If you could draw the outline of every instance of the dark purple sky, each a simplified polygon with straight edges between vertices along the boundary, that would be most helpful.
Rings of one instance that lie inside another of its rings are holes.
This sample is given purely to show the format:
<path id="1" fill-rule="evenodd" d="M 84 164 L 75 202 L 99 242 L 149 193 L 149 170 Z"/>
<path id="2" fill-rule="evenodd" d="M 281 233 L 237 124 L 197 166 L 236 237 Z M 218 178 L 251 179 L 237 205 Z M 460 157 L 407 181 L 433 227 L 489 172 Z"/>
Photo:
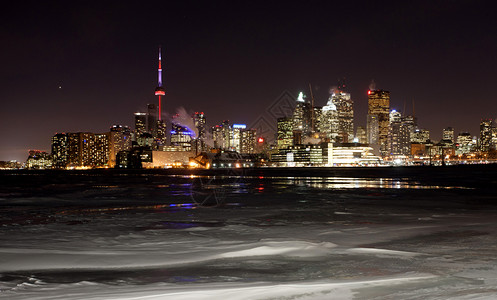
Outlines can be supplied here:
<path id="1" fill-rule="evenodd" d="M 227 119 L 237 123 L 252 123 L 285 89 L 296 95 L 300 90 L 307 91 L 309 82 L 315 87 L 316 105 L 324 105 L 330 88 L 343 76 L 354 101 L 355 125 L 365 125 L 367 106 L 366 92 L 372 79 L 376 80 L 377 88 L 391 90 L 391 107 L 402 110 L 405 102 L 410 114 L 413 99 L 420 126 L 430 130 L 434 140 L 440 139 L 442 127 L 453 126 L 456 132 L 465 131 L 477 136 L 480 119 L 496 117 L 497 61 L 497 21 L 492 1 L 338 1 L 304 1 L 294 4 L 251 1 L 245 3 L 210 1 L 203 3 L 175 1 L 173 5 L 167 1 L 129 4 L 125 1 L 75 5 L 73 1 L 53 2 L 37 1 L 3 7 L 0 13 L 1 62 L 0 117 L 0 160 L 26 160 L 28 149 L 50 150 L 50 138 L 57 132 L 89 131 L 105 133 L 112 124 L 133 125 L 133 114 L 156 100 L 153 92 L 157 83 L 157 46 L 163 45 L 164 81 L 167 94 L 164 101 L 165 112 L 172 113 L 182 106 L 188 111 L 204 111 L 210 126 Z"/>

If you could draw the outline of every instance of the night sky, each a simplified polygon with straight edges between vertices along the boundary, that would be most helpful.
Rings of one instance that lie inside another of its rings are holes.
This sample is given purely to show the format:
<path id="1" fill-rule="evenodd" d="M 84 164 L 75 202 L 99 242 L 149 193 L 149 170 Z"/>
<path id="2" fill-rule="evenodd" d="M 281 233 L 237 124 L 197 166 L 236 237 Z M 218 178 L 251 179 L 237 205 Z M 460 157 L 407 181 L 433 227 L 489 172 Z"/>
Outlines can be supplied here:
<path id="1" fill-rule="evenodd" d="M 456 133 L 467 131 L 476 136 L 482 118 L 496 118 L 497 60 L 497 19 L 491 1 L 398 1 L 392 2 L 370 1 L 303 1 L 293 4 L 252 1 L 244 3 L 212 1 L 202 3 L 177 1 L 173 3 L 148 1 L 91 3 L 36 1 L 2 7 L 0 14 L 1 61 L 0 118 L 0 160 L 26 160 L 28 148 L 50 151 L 50 138 L 57 132 L 106 132 L 114 124 L 133 126 L 133 113 L 145 110 L 146 104 L 157 102 L 154 92 L 157 83 L 157 53 L 159 44 L 163 47 L 163 80 L 166 90 L 163 106 L 166 113 L 171 114 L 181 107 L 189 112 L 204 111 L 209 126 L 227 119 L 235 123 L 252 124 L 285 89 L 296 96 L 299 91 L 308 92 L 309 82 L 313 85 L 317 105 L 325 105 L 331 87 L 343 77 L 354 102 L 355 126 L 366 126 L 368 84 L 374 79 L 377 88 L 391 91 L 391 107 L 410 113 L 413 99 L 419 126 L 430 130 L 432 139 L 439 140 L 444 127 L 453 126 Z"/>

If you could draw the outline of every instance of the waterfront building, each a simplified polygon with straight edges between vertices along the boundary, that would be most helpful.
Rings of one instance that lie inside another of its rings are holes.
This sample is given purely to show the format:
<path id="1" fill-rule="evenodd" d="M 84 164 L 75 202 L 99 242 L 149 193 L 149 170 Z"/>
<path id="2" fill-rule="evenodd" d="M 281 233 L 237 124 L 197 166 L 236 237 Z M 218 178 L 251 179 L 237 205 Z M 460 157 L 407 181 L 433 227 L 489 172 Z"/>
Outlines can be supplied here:
<path id="1" fill-rule="evenodd" d="M 68 136 L 64 133 L 56 133 L 52 138 L 51 150 L 52 160 L 52 167 L 58 169 L 62 169 L 66 168 L 68 161 Z"/>
<path id="2" fill-rule="evenodd" d="M 52 168 L 52 159 L 51 155 L 46 152 L 38 150 L 29 150 L 29 155 L 26 161 L 26 168 L 29 169 L 48 169 Z"/>
<path id="3" fill-rule="evenodd" d="M 323 166 L 329 167 L 336 166 L 367 166 L 378 165 L 381 163 L 381 159 L 373 154 L 373 149 L 367 145 L 355 143 L 326 143 L 303 145 L 296 145 L 281 149 L 271 155 L 271 163 L 276 166 L 288 167 Z"/>

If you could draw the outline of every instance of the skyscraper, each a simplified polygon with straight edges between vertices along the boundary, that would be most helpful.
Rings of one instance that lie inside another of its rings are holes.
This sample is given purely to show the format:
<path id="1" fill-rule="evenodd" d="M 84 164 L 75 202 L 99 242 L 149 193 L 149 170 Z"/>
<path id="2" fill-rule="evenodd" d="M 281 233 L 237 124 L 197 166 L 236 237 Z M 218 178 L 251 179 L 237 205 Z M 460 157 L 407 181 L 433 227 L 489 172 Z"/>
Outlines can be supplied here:
<path id="1" fill-rule="evenodd" d="M 411 154 L 410 134 L 408 125 L 405 123 L 401 113 L 393 109 L 390 113 L 389 122 L 388 145 L 388 151 L 389 155 L 396 156 L 407 156 Z"/>
<path id="2" fill-rule="evenodd" d="M 311 132 L 311 123 L 312 111 L 311 104 L 305 100 L 302 92 L 300 92 L 298 97 L 296 106 L 294 110 L 293 117 L 293 131 L 301 132 L 301 135 L 306 136 Z"/>
<path id="3" fill-rule="evenodd" d="M 344 143 L 351 142 L 354 136 L 354 131 L 353 118 L 354 114 L 353 109 L 353 102 L 351 99 L 350 94 L 336 88 L 331 94 L 329 102 L 331 101 L 336 107 L 338 122 L 337 134 L 336 141 Z"/>
<path id="4" fill-rule="evenodd" d="M 442 140 L 450 141 L 450 143 L 454 143 L 454 128 L 450 127 L 446 127 L 448 128 L 444 128 L 442 132 Z"/>
<path id="5" fill-rule="evenodd" d="M 207 146 L 205 141 L 206 137 L 206 120 L 205 116 L 203 112 L 195 112 L 193 116 L 193 122 L 197 133 L 196 138 L 194 141 L 194 150 L 198 153 L 202 152 L 207 150 Z"/>
<path id="6" fill-rule="evenodd" d="M 286 148 L 293 145 L 293 125 L 292 118 L 288 117 L 277 118 L 277 145 L 278 149 L 281 149 Z"/>
<path id="7" fill-rule="evenodd" d="M 174 146 L 178 146 L 184 151 L 189 151 L 191 150 L 192 142 L 192 137 L 194 134 L 190 129 L 185 126 L 172 122 L 171 139 L 171 145 Z"/>
<path id="8" fill-rule="evenodd" d="M 339 118 L 337 108 L 333 102 L 331 96 L 330 98 L 325 106 L 323 106 L 321 113 L 321 118 L 319 122 L 319 131 L 325 135 L 326 139 L 332 142 L 337 142 L 339 141 L 338 137 L 339 133 Z"/>
<path id="9" fill-rule="evenodd" d="M 116 158 L 117 154 L 121 151 L 125 151 L 130 150 L 132 145 L 131 138 L 131 131 L 128 126 L 115 125 L 110 128 L 109 139 L 109 166 L 113 168 L 116 164 Z"/>
<path id="10" fill-rule="evenodd" d="M 485 119 L 481 121 L 480 126 L 480 137 L 479 141 L 480 151 L 481 151 L 485 152 L 490 150 L 491 148 L 492 134 L 493 123 L 491 119 Z"/>
<path id="11" fill-rule="evenodd" d="M 153 104 L 147 104 L 147 130 L 155 137 L 157 137 L 157 125 L 158 118 L 157 120 L 158 110 L 157 105 L 152 103 Z"/>
<path id="12" fill-rule="evenodd" d="M 51 153 L 53 162 L 52 165 L 55 168 L 61 169 L 66 168 L 68 161 L 68 155 L 67 151 L 68 151 L 67 145 L 68 141 L 67 135 L 64 133 L 57 133 L 52 138 Z"/>
<path id="13" fill-rule="evenodd" d="M 137 112 L 135 114 L 134 112 L 135 124 L 135 132 L 136 138 L 145 133 L 146 131 L 147 133 L 147 113 Z"/>
<path id="14" fill-rule="evenodd" d="M 388 144 L 389 118 L 390 96 L 390 92 L 383 90 L 368 90 L 368 121 L 368 131 L 368 136 L 372 136 L 374 134 L 369 134 L 377 130 L 374 128 L 370 128 L 369 126 L 374 126 L 374 117 L 369 117 L 370 116 L 376 116 L 378 121 L 378 143 L 381 156 L 387 155 L 388 151 Z M 373 143 L 370 141 L 371 145 Z"/>

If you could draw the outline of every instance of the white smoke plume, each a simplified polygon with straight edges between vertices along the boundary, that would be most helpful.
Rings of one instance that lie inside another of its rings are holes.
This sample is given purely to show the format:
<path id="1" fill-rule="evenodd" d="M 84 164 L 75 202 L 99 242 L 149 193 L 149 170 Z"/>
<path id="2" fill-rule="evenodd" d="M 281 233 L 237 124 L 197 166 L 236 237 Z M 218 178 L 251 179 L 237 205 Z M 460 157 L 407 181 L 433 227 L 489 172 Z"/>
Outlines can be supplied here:
<path id="1" fill-rule="evenodd" d="M 307 137 L 303 139 L 303 143 L 304 145 L 309 144 L 317 144 L 321 143 L 321 139 L 319 138 Z"/>
<path id="2" fill-rule="evenodd" d="M 184 107 L 180 107 L 176 109 L 176 113 L 171 119 L 170 117 L 170 122 L 178 124 L 188 128 L 189 129 L 193 132 L 195 133 L 195 137 L 198 136 L 198 131 L 194 124 L 193 117 L 192 118 L 193 113 L 188 113 Z"/>

